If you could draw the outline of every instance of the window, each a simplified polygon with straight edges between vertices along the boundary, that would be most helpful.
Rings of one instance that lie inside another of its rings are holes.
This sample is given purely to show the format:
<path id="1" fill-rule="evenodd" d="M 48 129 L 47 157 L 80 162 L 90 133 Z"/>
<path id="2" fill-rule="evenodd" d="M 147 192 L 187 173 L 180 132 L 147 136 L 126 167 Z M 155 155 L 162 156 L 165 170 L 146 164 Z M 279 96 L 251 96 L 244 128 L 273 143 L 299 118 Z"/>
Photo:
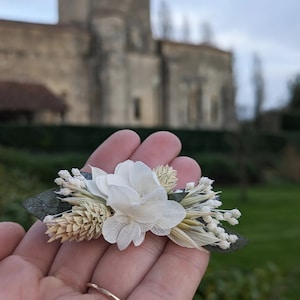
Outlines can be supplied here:
<path id="1" fill-rule="evenodd" d="M 188 119 L 190 124 L 198 126 L 201 122 L 202 116 L 202 93 L 200 88 L 196 88 L 196 89 L 190 92 L 188 99 Z"/>
<path id="2" fill-rule="evenodd" d="M 141 118 L 141 99 L 139 97 L 135 97 L 133 100 L 133 113 L 134 117 L 136 120 L 140 120 Z"/>
<path id="3" fill-rule="evenodd" d="M 219 107 L 218 98 L 214 97 L 213 96 L 211 103 L 211 119 L 212 123 L 214 123 L 218 122 L 219 118 Z"/>

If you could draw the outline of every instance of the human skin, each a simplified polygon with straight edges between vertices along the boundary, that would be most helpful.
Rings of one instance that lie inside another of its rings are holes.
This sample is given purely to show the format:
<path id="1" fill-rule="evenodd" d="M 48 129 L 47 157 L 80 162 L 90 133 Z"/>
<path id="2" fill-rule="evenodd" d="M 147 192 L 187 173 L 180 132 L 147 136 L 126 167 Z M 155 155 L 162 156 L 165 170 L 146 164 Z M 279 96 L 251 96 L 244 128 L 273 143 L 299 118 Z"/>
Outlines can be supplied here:
<path id="1" fill-rule="evenodd" d="M 8 222 L 0 222 L 0 299 L 61 300 L 107 300 L 106 296 L 91 288 L 87 289 L 87 283 L 92 282 L 108 290 L 123 300 L 187 300 L 192 299 L 197 288 L 205 272 L 209 259 L 209 253 L 204 250 L 190 249 L 178 246 L 165 237 L 161 237 L 148 233 L 143 244 L 137 247 L 130 245 L 125 251 L 119 251 L 116 245 L 111 245 L 102 238 L 95 240 L 79 242 L 66 242 L 62 244 L 58 241 L 47 243 L 46 227 L 41 221 L 37 221 L 26 233 L 19 224 Z M 139 136 L 132 130 L 121 130 L 113 134 L 96 149 L 88 159 L 81 171 L 90 172 L 90 165 L 101 168 L 107 172 L 112 172 L 117 164 L 127 159 L 142 161 L 150 167 L 168 164 L 177 170 L 178 180 L 178 188 L 184 187 L 186 182 L 198 181 L 201 175 L 200 167 L 194 160 L 188 157 L 180 157 L 181 143 L 175 135 L 165 131 L 157 132 L 151 135 L 141 143 Z"/>

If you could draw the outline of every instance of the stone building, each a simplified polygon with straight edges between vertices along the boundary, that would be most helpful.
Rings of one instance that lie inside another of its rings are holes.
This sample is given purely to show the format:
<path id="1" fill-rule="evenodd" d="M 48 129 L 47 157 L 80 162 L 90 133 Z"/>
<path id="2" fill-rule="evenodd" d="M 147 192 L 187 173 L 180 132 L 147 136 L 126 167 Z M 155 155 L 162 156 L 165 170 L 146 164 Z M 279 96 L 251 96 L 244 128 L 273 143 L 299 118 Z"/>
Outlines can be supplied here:
<path id="1" fill-rule="evenodd" d="M 121 126 L 140 126 L 147 127 L 164 126 L 174 128 L 189 128 L 234 129 L 237 125 L 235 113 L 234 90 L 232 67 L 232 53 L 209 45 L 194 45 L 154 39 L 151 32 L 149 0 L 59 0 L 59 23 L 55 25 L 46 25 L 0 20 L 0 81 L 37 84 L 43 85 L 58 97 L 64 99 L 67 110 L 59 116 L 54 116 L 53 112 L 43 113 L 43 122 L 50 123 L 87 124 Z M 41 116 L 37 114 L 33 121 L 41 122 Z"/>

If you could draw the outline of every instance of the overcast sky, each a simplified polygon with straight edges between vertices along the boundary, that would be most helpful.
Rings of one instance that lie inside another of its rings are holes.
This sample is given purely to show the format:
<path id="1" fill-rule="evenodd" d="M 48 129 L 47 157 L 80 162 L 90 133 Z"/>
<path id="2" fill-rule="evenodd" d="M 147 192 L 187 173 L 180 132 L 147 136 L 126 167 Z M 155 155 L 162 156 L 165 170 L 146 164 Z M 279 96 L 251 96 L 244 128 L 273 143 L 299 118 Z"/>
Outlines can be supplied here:
<path id="1" fill-rule="evenodd" d="M 254 102 L 252 93 L 253 89 L 251 83 L 253 54 L 257 53 L 261 58 L 265 83 L 265 109 L 279 107 L 286 103 L 287 93 L 287 81 L 300 71 L 300 0 L 254 0 L 250 1 L 232 0 L 167 0 L 171 13 L 174 30 L 179 38 L 184 18 L 188 19 L 192 42 L 198 43 L 201 38 L 200 24 L 208 22 L 213 31 L 214 41 L 217 46 L 225 50 L 233 50 L 235 57 L 235 67 L 238 90 L 237 97 L 237 104 L 248 108 L 249 115 Z M 58 18 L 57 13 L 57 0 L 0 0 L 0 18 L 7 19 L 46 23 L 56 23 Z M 151 11 L 154 35 L 156 32 L 155 27 L 160 0 L 152 0 Z"/>

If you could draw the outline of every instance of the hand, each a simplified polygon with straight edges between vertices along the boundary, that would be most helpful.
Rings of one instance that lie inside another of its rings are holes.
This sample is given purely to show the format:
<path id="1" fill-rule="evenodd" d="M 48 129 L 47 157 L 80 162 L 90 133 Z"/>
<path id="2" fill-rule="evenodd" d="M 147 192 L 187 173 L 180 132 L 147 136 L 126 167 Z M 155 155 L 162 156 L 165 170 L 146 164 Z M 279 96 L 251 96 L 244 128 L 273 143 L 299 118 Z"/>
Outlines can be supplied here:
<path id="1" fill-rule="evenodd" d="M 26 234 L 20 225 L 6 222 L 0 223 L 0 299 L 21 300 L 55 300 L 77 300 L 109 299 L 105 296 L 92 288 L 87 289 L 87 283 L 92 282 L 110 291 L 121 299 L 138 300 L 148 300 L 169 299 L 175 300 L 192 299 L 207 266 L 210 255 L 205 251 L 180 247 L 164 237 L 159 237 L 148 233 L 142 245 L 138 247 L 131 245 L 124 251 L 119 251 L 115 245 L 110 245 L 102 238 L 86 242 L 67 242 L 62 244 L 58 242 L 47 243 L 48 238 L 45 234 L 46 228 L 42 222 L 37 221 Z M 82 171 L 90 172 L 88 165 L 96 166 L 108 172 L 112 172 L 118 163 L 127 159 L 144 161 L 151 168 L 163 164 L 170 164 L 178 173 L 178 187 L 184 187 L 186 182 L 198 181 L 200 176 L 200 168 L 195 161 L 187 157 L 177 157 L 181 149 L 181 144 L 177 137 L 168 132 L 158 132 L 151 135 L 141 144 L 137 134 L 129 130 L 123 130 L 115 133 L 96 149 L 87 161 Z"/>

